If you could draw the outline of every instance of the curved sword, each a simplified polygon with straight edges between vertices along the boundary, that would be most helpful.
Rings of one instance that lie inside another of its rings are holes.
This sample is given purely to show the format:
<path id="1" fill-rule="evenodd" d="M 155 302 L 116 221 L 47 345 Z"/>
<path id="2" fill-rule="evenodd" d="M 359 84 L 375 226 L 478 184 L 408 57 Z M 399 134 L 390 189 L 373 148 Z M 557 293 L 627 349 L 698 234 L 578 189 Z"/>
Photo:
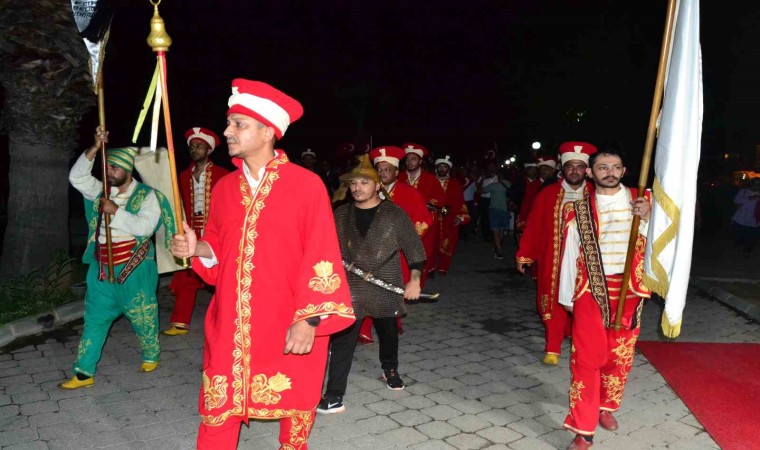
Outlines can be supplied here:
<path id="1" fill-rule="evenodd" d="M 375 277 L 371 272 L 365 271 L 351 263 L 349 263 L 344 260 L 343 265 L 346 270 L 358 276 L 364 280 L 370 283 L 397 294 L 404 295 L 405 290 L 402 288 Z M 440 293 L 429 294 L 427 293 L 420 293 L 419 302 L 434 302 L 438 300 L 440 296 Z M 407 302 L 413 303 L 414 301 L 407 300 Z"/>

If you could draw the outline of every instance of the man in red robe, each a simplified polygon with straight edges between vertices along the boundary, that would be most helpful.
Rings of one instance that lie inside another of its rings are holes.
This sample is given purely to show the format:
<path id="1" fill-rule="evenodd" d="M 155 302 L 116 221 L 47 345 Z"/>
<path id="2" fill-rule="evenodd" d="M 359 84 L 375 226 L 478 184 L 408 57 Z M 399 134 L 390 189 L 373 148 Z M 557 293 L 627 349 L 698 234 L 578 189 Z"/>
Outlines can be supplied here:
<path id="1" fill-rule="evenodd" d="M 593 191 L 593 187 L 586 179 L 586 172 L 589 156 L 596 151 L 596 147 L 591 144 L 583 142 L 565 142 L 560 147 L 563 175 L 563 180 L 546 186 L 536 196 L 516 254 L 517 270 L 524 274 L 527 266 L 531 266 L 537 275 L 537 288 L 536 299 L 537 309 L 545 328 L 545 345 L 543 363 L 549 365 L 557 365 L 563 340 L 569 334 L 571 318 L 565 309 L 557 304 L 559 275 L 560 253 L 562 242 L 562 228 L 561 219 L 564 205 L 570 202 L 580 200 Z"/>
<path id="2" fill-rule="evenodd" d="M 410 217 L 417 233 L 424 242 L 433 225 L 433 218 L 422 195 L 414 188 L 398 180 L 400 161 L 404 159 L 405 153 L 401 148 L 393 146 L 381 146 L 371 150 L 369 155 L 373 165 L 379 174 L 383 189 L 391 201 L 403 209 Z M 359 335 L 359 342 L 366 343 L 372 343 L 372 318 L 368 317 L 363 320 Z M 401 252 L 401 267 L 403 280 L 406 285 L 410 279 L 410 272 L 405 256 Z M 423 271 L 421 279 L 421 287 L 424 287 L 425 275 Z M 402 332 L 401 321 L 399 317 L 398 329 Z"/>
<path id="3" fill-rule="evenodd" d="M 538 177 L 534 180 L 527 183 L 525 187 L 525 191 L 516 223 L 518 231 L 524 229 L 528 219 L 534 200 L 538 193 L 545 184 L 556 181 L 556 177 L 557 159 L 549 156 L 542 156 L 537 159 Z"/>
<path id="4" fill-rule="evenodd" d="M 266 83 L 242 79 L 233 80 L 225 133 L 230 154 L 238 170 L 224 177 L 214 189 L 204 236 L 199 241 L 191 227 L 172 240 L 172 252 L 177 257 L 194 257 L 192 266 L 205 282 L 217 287 L 205 321 L 206 341 L 204 349 L 203 380 L 199 403 L 202 422 L 199 429 L 197 449 L 236 449 L 241 424 L 253 419 L 280 419 L 280 449 L 305 449 L 321 393 L 327 358 L 329 335 L 350 326 L 354 317 L 330 203 L 324 186 L 317 175 L 289 161 L 284 151 L 273 148 L 277 139 L 281 139 L 289 124 L 302 117 L 303 109 L 299 102 Z"/>
<path id="5" fill-rule="evenodd" d="M 439 250 L 436 254 L 437 260 L 434 265 L 434 270 L 443 275 L 447 274 L 450 268 L 453 255 L 456 249 L 459 237 L 460 225 L 470 223 L 470 215 L 464 200 L 464 192 L 462 186 L 458 180 L 450 176 L 453 164 L 448 154 L 444 158 L 440 158 L 435 161 L 437 178 L 446 196 L 444 203 L 445 212 L 441 221 L 441 236 Z"/>
<path id="6" fill-rule="evenodd" d="M 189 154 L 192 161 L 191 165 L 179 175 L 179 187 L 182 200 L 185 218 L 198 237 L 203 235 L 208 215 L 212 188 L 229 171 L 214 164 L 210 159 L 211 154 L 220 142 L 219 137 L 210 129 L 199 127 L 193 127 L 185 132 L 185 138 L 189 148 Z M 170 289 L 175 295 L 175 303 L 170 319 L 170 328 L 164 331 L 163 335 L 174 336 L 186 335 L 189 330 L 196 299 L 197 291 L 203 287 L 203 283 L 198 275 L 190 269 L 175 272 L 170 285 Z"/>
<path id="7" fill-rule="evenodd" d="M 422 194 L 433 217 L 432 230 L 423 237 L 423 243 L 425 247 L 427 259 L 424 273 L 431 278 L 435 273 L 435 262 L 441 237 L 440 233 L 443 209 L 446 199 L 446 195 L 436 177 L 431 173 L 424 171 L 421 166 L 422 160 L 428 156 L 430 152 L 426 147 L 415 143 L 405 143 L 403 147 L 405 154 L 405 162 L 406 170 L 401 172 L 398 178 L 400 182 L 405 183 L 415 188 Z"/>
<path id="8" fill-rule="evenodd" d="M 610 431 L 618 430 L 618 422 L 612 413 L 620 408 L 624 390 L 633 361 L 644 299 L 651 295 L 643 282 L 643 263 L 650 208 L 649 199 L 637 196 L 636 189 L 623 186 L 620 182 L 625 172 L 620 152 L 614 148 L 603 148 L 589 159 L 588 176 L 594 179 L 594 193 L 583 199 L 567 204 L 563 212 L 563 243 L 560 268 L 559 303 L 573 313 L 572 346 L 570 364 L 572 378 L 569 394 L 570 411 L 565 420 L 564 427 L 577 435 L 568 448 L 572 450 L 585 450 L 591 448 L 597 424 Z M 641 218 L 637 232 L 631 271 L 619 330 L 615 326 L 630 233 L 634 214 Z"/>

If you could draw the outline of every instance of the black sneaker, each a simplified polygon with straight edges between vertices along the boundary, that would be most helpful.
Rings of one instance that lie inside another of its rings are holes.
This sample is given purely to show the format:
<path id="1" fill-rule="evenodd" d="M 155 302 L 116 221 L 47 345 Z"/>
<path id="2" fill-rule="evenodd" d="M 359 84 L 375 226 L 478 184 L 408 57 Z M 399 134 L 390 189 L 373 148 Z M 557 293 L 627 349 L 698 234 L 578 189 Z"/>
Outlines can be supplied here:
<path id="1" fill-rule="evenodd" d="M 344 403 L 343 405 L 342 397 L 326 397 L 321 400 L 316 410 L 317 413 L 322 414 L 332 414 L 341 413 L 346 410 Z"/>
<path id="2" fill-rule="evenodd" d="M 404 390 L 405 386 L 403 381 L 399 375 L 396 369 L 384 369 L 382 378 L 387 384 L 387 388 L 393 390 Z"/>

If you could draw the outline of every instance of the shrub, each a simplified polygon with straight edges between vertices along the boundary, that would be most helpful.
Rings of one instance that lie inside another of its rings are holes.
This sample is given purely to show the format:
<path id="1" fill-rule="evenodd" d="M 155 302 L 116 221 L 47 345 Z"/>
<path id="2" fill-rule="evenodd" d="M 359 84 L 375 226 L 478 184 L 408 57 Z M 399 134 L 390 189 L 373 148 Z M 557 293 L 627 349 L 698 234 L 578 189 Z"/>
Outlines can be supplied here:
<path id="1" fill-rule="evenodd" d="M 56 307 L 76 299 L 69 290 L 72 280 L 72 275 L 82 273 L 79 269 L 80 263 L 64 254 L 56 254 L 53 263 L 43 269 L 36 269 L 23 276 L 0 283 L 0 325 L 5 324 L 30 315 L 47 312 Z"/>

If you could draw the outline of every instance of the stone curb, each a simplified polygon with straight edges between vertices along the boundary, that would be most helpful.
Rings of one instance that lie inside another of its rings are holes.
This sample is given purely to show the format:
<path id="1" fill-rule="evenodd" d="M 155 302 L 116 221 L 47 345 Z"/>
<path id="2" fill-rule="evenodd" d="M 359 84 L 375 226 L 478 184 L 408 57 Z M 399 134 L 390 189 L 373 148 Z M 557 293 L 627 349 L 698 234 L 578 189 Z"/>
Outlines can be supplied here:
<path id="1" fill-rule="evenodd" d="M 692 278 L 689 281 L 695 287 L 706 293 L 725 304 L 745 314 L 755 320 L 760 321 L 760 308 L 752 303 L 743 298 L 730 293 L 722 288 L 712 285 L 710 281 L 716 281 L 719 279 Z M 730 280 L 720 280 L 723 281 L 732 281 Z"/>
<path id="2" fill-rule="evenodd" d="M 10 344 L 16 339 L 55 329 L 60 326 L 83 317 L 84 313 L 84 300 L 77 300 L 60 306 L 59 306 L 50 311 L 40 313 L 0 326 L 0 347 Z"/>
<path id="3" fill-rule="evenodd" d="M 49 311 L 40 313 L 0 326 L 0 347 L 3 347 L 11 343 L 16 339 L 55 329 L 68 323 L 83 317 L 84 313 L 84 299 L 71 302 L 57 307 Z M 163 276 L 159 278 L 159 288 L 168 286 L 171 280 L 171 276 Z"/>

